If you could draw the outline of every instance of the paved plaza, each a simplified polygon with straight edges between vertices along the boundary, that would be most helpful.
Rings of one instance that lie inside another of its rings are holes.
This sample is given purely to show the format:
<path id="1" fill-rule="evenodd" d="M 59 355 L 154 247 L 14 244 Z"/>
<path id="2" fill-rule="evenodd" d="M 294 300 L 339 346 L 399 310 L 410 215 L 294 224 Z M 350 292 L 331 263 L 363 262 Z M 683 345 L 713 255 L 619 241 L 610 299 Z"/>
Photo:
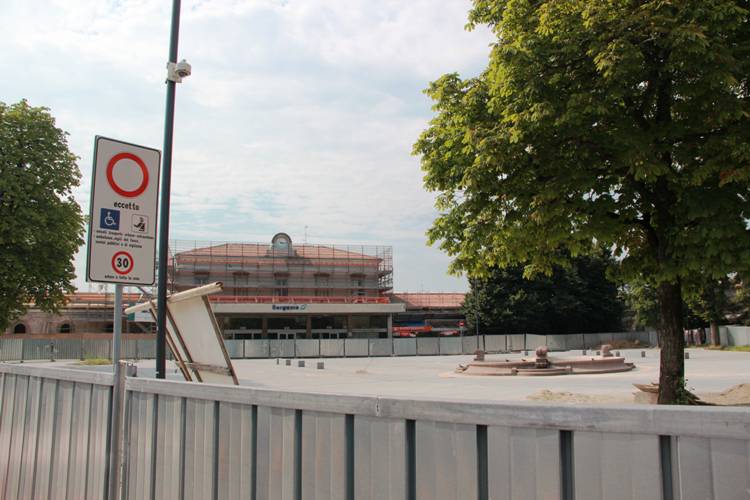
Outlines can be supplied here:
<path id="1" fill-rule="evenodd" d="M 658 382 L 659 350 L 647 349 L 645 358 L 641 358 L 641 350 L 621 350 L 627 361 L 636 363 L 636 368 L 629 372 L 595 375 L 574 375 L 539 377 L 507 376 L 497 377 L 456 375 L 453 370 L 459 365 L 469 363 L 473 356 L 435 356 L 376 358 L 339 358 L 305 359 L 305 368 L 297 367 L 298 360 L 292 360 L 292 366 L 286 366 L 284 358 L 277 364 L 276 359 L 233 360 L 241 385 L 269 389 L 338 394 L 505 401 L 539 400 L 581 403 L 623 404 L 633 401 L 634 383 Z M 697 394 L 718 393 L 738 384 L 750 384 L 750 353 L 688 349 L 690 359 L 686 360 L 687 386 Z M 139 376 L 153 376 L 153 360 L 139 362 Z M 510 354 L 488 355 L 488 359 L 520 359 L 524 357 L 520 352 Z M 552 352 L 551 357 L 573 357 L 582 355 L 580 351 Z M 173 364 L 169 364 L 169 378 L 181 379 Z M 315 369 L 318 361 L 325 362 L 324 370 Z M 111 367 L 97 367 L 101 370 L 107 370 Z"/>

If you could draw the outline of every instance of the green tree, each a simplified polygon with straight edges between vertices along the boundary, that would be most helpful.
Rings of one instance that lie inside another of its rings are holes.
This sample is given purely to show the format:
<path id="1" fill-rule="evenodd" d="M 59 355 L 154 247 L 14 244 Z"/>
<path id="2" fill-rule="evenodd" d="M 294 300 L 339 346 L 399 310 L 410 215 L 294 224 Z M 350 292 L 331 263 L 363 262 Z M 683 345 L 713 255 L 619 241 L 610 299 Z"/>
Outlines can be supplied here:
<path id="1" fill-rule="evenodd" d="M 0 331 L 4 330 L 10 321 L 24 313 L 28 304 L 32 302 L 42 310 L 55 311 L 65 300 L 64 294 L 75 291 L 71 281 L 75 278 L 73 256 L 83 242 L 83 217 L 79 206 L 72 197 L 72 189 L 79 184 L 80 173 L 76 163 L 77 158 L 68 149 L 65 132 L 56 127 L 54 119 L 46 108 L 29 106 L 25 100 L 10 106 L 0 102 Z"/>
<path id="2" fill-rule="evenodd" d="M 688 310 L 702 321 L 709 324 L 710 330 L 710 344 L 719 345 L 719 325 L 725 322 L 727 314 L 730 313 L 732 280 L 730 276 L 725 276 L 717 279 L 710 278 L 696 282 L 685 291 L 685 300 Z"/>
<path id="3" fill-rule="evenodd" d="M 567 268 L 556 266 L 551 275 L 537 275 L 529 279 L 523 277 L 523 266 L 518 265 L 492 269 L 487 277 L 470 279 L 470 290 L 463 305 L 470 331 L 474 329 L 475 318 L 478 318 L 483 331 L 498 332 L 509 334 L 521 333 L 550 334 L 584 333 L 613 331 L 621 328 L 622 304 L 619 299 L 617 286 L 606 278 L 607 259 L 581 256 L 573 259 L 571 265 Z"/>
<path id="4" fill-rule="evenodd" d="M 661 358 L 659 403 L 676 403 L 684 377 L 681 281 L 697 273 L 716 278 L 747 267 L 750 262 L 750 237 L 747 229 L 750 169 L 750 23 L 747 0 L 685 0 L 679 3 L 656 0 L 474 0 L 468 27 L 487 23 L 496 36 L 487 69 L 478 77 L 464 80 L 451 73 L 432 83 L 426 92 L 434 101 L 436 114 L 415 145 L 415 153 L 421 155 L 426 188 L 438 192 L 436 206 L 441 211 L 427 235 L 453 257 L 452 270 L 480 277 L 496 266 L 523 264 L 528 275 L 547 271 L 565 259 L 565 248 L 574 256 L 588 252 L 593 243 L 614 250 L 624 281 L 637 280 L 655 287 L 658 299 Z"/>

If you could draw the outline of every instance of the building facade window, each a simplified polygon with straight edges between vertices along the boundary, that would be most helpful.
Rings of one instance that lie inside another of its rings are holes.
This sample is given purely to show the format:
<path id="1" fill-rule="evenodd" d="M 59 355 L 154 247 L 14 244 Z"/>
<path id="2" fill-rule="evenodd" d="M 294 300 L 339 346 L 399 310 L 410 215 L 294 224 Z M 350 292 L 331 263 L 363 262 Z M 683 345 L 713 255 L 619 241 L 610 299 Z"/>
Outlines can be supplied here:
<path id="1" fill-rule="evenodd" d="M 288 283 L 288 279 L 284 278 L 275 278 L 275 283 L 274 296 L 288 296 L 289 294 Z"/>
<path id="2" fill-rule="evenodd" d="M 365 280 L 362 278 L 352 278 L 351 281 L 352 296 L 365 296 L 365 292 L 364 287 Z"/>
<path id="3" fill-rule="evenodd" d="M 330 291 L 329 286 L 330 280 L 328 275 L 319 274 L 315 276 L 315 296 L 330 296 Z"/>
<path id="4" fill-rule="evenodd" d="M 67 334 L 72 332 L 72 328 L 70 324 L 68 323 L 64 323 L 60 325 L 59 329 L 59 333 Z"/>
<path id="5" fill-rule="evenodd" d="M 19 323 L 14 326 L 13 333 L 16 334 L 23 334 L 27 333 L 26 328 L 26 327 L 23 323 Z"/>

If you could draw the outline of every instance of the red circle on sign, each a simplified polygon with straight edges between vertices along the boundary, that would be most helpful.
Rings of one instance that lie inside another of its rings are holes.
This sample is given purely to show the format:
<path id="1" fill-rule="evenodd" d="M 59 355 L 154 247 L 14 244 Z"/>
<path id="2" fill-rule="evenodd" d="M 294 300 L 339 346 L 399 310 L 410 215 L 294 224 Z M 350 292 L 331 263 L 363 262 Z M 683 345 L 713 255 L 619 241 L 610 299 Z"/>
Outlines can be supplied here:
<path id="1" fill-rule="evenodd" d="M 127 275 L 132 271 L 133 267 L 133 259 L 131 255 L 127 252 L 123 251 L 119 251 L 113 255 L 111 263 L 113 270 L 117 273 L 121 275 Z M 126 270 L 121 271 L 117 268 L 116 264 L 116 260 L 118 256 L 125 256 L 129 261 L 129 265 Z"/>
<path id="2" fill-rule="evenodd" d="M 144 162 L 137 156 L 131 153 L 123 152 L 112 157 L 108 163 L 106 173 L 108 182 L 114 191 L 120 195 L 126 197 L 134 197 L 138 196 L 144 192 L 148 186 L 149 176 L 147 168 Z M 113 171 L 116 164 L 118 161 L 128 159 L 134 161 L 140 168 L 143 178 L 143 179 L 139 187 L 134 190 L 130 191 L 125 190 L 116 183 L 113 175 Z"/>

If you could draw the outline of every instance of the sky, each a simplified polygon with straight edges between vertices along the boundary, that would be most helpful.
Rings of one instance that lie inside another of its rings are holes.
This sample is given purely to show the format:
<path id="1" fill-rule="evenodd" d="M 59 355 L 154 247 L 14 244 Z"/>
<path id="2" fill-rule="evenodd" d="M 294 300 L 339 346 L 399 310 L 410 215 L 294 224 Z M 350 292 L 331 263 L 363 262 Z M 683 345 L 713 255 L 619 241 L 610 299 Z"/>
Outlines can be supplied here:
<path id="1" fill-rule="evenodd" d="M 183 0 L 178 54 L 192 65 L 193 74 L 177 87 L 171 198 L 170 239 L 265 242 L 278 232 L 287 232 L 295 242 L 393 246 L 395 291 L 465 291 L 467 279 L 446 274 L 450 259 L 436 247 L 427 247 L 425 234 L 435 216 L 434 194 L 423 190 L 419 158 L 411 154 L 412 146 L 432 116 L 431 102 L 422 92 L 430 82 L 451 71 L 470 78 L 485 68 L 493 36 L 486 28 L 465 31 L 470 0 Z M 69 133 L 69 147 L 79 158 L 82 180 L 74 195 L 87 214 L 95 134 L 162 149 L 171 1 L 163 0 L 1 0 L 0 13 L 0 101 L 11 104 L 25 97 L 31 105 L 48 107 L 62 129 Z M 84 251 L 76 257 L 79 289 L 86 289 Z"/>

